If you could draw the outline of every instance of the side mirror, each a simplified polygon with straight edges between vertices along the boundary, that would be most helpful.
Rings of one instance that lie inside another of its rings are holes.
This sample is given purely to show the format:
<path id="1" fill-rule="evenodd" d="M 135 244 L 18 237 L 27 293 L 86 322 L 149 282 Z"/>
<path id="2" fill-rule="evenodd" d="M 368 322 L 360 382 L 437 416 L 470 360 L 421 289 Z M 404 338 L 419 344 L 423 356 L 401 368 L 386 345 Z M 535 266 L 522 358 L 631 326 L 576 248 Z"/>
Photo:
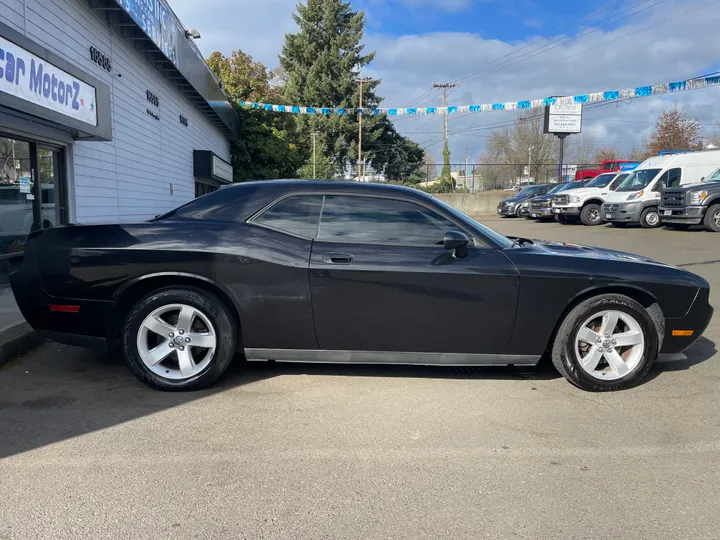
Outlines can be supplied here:
<path id="1" fill-rule="evenodd" d="M 452 250 L 454 251 L 454 257 L 461 258 L 467 257 L 468 252 L 467 247 L 469 240 L 468 236 L 464 233 L 456 230 L 450 230 L 445 235 L 443 243 L 445 249 Z"/>

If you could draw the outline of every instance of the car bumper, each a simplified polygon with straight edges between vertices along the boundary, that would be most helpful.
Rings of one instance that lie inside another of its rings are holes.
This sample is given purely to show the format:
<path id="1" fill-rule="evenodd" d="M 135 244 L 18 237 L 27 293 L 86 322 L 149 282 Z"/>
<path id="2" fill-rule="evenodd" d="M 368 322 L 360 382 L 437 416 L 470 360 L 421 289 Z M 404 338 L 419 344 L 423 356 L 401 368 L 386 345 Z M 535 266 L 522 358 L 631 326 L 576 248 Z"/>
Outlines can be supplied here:
<path id="1" fill-rule="evenodd" d="M 630 202 L 626 203 L 619 203 L 603 204 L 601 211 L 602 213 L 602 220 L 608 222 L 631 222 L 638 223 L 643 210 L 643 206 L 642 202 Z M 610 209 L 611 206 L 613 210 Z"/>
<path id="2" fill-rule="evenodd" d="M 17 271 L 9 276 L 16 302 L 24 318 L 32 328 L 49 339 L 65 344 L 98 347 L 105 347 L 108 342 L 109 332 L 114 311 L 114 302 L 82 300 L 50 296 L 45 290 L 39 271 L 38 254 L 30 241 L 26 246 L 23 264 Z M 73 312 L 61 310 L 53 306 L 73 306 L 78 310 Z"/>
<path id="3" fill-rule="evenodd" d="M 537 219 L 549 217 L 553 216 L 553 210 L 550 206 L 546 208 L 541 208 L 539 209 L 535 208 L 535 209 L 531 208 L 529 213 L 531 217 Z"/>
<path id="4" fill-rule="evenodd" d="M 581 208 L 574 206 L 553 206 L 552 210 L 554 214 L 569 215 L 577 216 L 580 215 Z"/>
<path id="5" fill-rule="evenodd" d="M 501 207 L 497 207 L 497 214 L 499 215 L 503 215 L 512 216 L 516 215 L 517 207 L 518 206 L 505 206 Z"/>
<path id="6" fill-rule="evenodd" d="M 702 221 L 706 207 L 700 206 L 689 206 L 681 208 L 671 208 L 659 207 L 662 222 L 666 223 L 689 224 L 687 225 L 700 224 Z"/>
<path id="7" fill-rule="evenodd" d="M 714 310 L 709 302 L 709 288 L 702 287 L 698 291 L 696 298 L 685 316 L 681 318 L 673 319 L 665 318 L 665 335 L 662 347 L 659 353 L 679 353 L 684 351 L 700 338 L 707 327 L 713 315 Z M 692 336 L 674 336 L 672 331 L 679 332 L 693 331 Z"/>

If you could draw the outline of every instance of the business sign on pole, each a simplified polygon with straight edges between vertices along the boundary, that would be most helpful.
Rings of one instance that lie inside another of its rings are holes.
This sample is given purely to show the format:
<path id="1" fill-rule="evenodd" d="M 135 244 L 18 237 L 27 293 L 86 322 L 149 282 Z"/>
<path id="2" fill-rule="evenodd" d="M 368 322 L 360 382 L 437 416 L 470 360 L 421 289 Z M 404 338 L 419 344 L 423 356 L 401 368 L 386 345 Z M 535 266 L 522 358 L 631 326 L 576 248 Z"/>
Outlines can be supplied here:
<path id="1" fill-rule="evenodd" d="M 545 106 L 544 129 L 544 133 L 560 135 L 581 133 L 582 125 L 582 104 L 558 104 Z"/>
<path id="2" fill-rule="evenodd" d="M 563 165 L 564 171 L 564 175 L 571 178 L 575 179 L 578 170 L 578 166 L 576 165 Z"/>
<path id="3" fill-rule="evenodd" d="M 169 5 L 163 0 L 115 0 L 142 29 L 145 33 L 174 65 L 178 65 L 178 45 L 182 35 L 184 39 L 184 28 L 182 32 L 174 19 Z"/>
<path id="4" fill-rule="evenodd" d="M 18 98 L 93 126 L 97 126 L 96 88 L 80 80 L 52 64 L 10 41 L 0 36 L 0 91 Z"/>
<path id="5" fill-rule="evenodd" d="M 523 176 L 529 176 L 530 174 L 530 167 L 526 165 L 524 166 L 523 167 Z"/>

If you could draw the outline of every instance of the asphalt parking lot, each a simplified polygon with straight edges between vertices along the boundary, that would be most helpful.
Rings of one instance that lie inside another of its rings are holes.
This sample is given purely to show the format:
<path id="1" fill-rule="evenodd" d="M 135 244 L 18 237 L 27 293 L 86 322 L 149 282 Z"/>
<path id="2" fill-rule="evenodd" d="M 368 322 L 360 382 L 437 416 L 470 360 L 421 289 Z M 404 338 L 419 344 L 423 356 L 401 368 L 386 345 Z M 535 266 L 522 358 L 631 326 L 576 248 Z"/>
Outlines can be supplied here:
<path id="1" fill-rule="evenodd" d="M 146 389 L 127 372 L 119 356 L 48 344 L 0 371 L 0 539 L 129 538 L 345 538 L 550 538 L 717 539 L 720 528 L 720 360 L 720 316 L 716 315 L 705 335 L 682 360 L 657 363 L 646 382 L 633 390 L 596 395 L 577 390 L 547 367 L 530 370 L 322 366 L 269 364 L 233 365 L 228 375 L 212 390 L 188 394 L 167 394 Z M 635 252 L 688 268 L 712 282 L 714 308 L 720 311 L 720 234 L 688 231 L 594 228 L 485 217 L 484 222 L 503 233 L 594 245 Z"/>

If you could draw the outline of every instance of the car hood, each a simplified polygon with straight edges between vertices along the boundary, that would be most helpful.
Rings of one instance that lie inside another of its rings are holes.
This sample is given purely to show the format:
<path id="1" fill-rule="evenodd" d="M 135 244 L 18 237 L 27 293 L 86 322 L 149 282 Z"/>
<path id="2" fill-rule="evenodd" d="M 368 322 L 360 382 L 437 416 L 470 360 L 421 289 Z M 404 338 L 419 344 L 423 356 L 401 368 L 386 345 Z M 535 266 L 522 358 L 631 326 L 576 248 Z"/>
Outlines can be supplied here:
<path id="1" fill-rule="evenodd" d="M 505 199 L 500 202 L 500 204 L 509 203 L 520 202 L 524 201 L 528 198 L 526 197 L 514 197 L 506 199 Z"/>
<path id="2" fill-rule="evenodd" d="M 720 191 L 720 182 L 697 182 L 699 183 L 688 184 L 683 186 L 667 188 L 671 190 L 675 192 L 685 192 L 699 190 Z"/>
<path id="3" fill-rule="evenodd" d="M 604 248 L 587 246 L 564 242 L 536 239 L 532 239 L 533 244 L 528 246 L 523 246 L 526 248 L 533 248 L 539 252 L 568 256 L 572 256 L 599 259 L 607 259 L 629 261 L 654 264 L 665 266 L 671 266 L 648 257 L 640 255 Z M 514 240 L 517 237 L 508 237 Z"/>
<path id="4" fill-rule="evenodd" d="M 583 188 L 578 188 L 567 190 L 560 194 L 568 193 L 582 197 L 588 195 L 609 191 L 608 187 L 601 188 L 597 187 L 581 187 Z"/>

